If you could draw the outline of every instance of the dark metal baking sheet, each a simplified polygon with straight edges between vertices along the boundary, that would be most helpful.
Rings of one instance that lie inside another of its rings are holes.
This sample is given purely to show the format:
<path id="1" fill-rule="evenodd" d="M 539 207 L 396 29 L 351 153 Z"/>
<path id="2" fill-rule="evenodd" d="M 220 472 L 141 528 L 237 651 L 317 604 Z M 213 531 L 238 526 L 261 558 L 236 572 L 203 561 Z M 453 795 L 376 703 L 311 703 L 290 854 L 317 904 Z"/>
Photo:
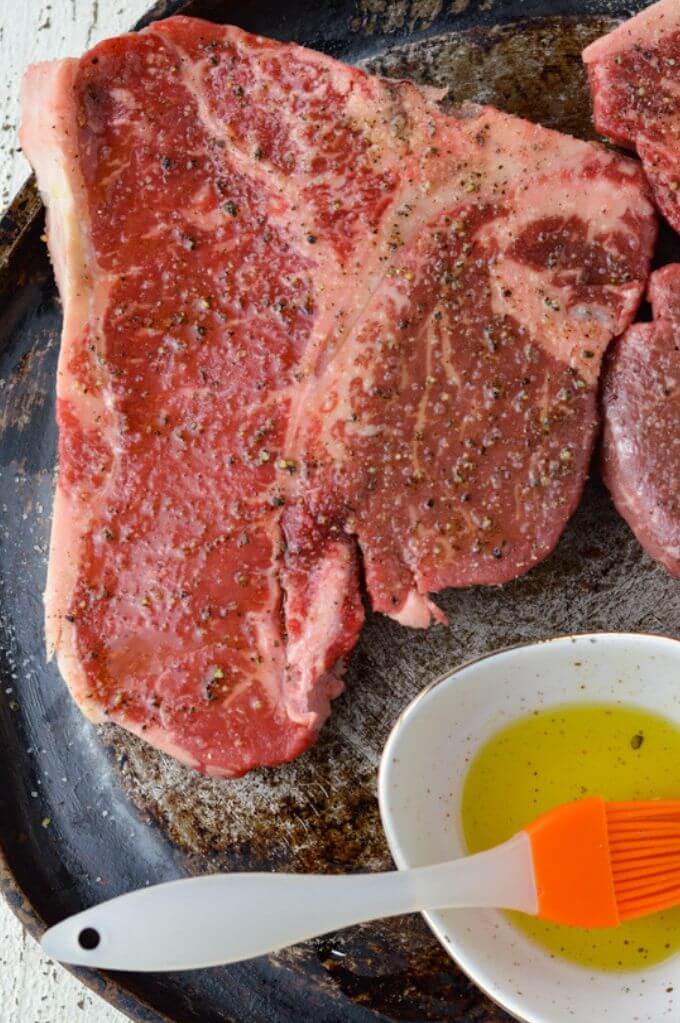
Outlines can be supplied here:
<path id="1" fill-rule="evenodd" d="M 55 667 L 44 662 L 41 606 L 55 462 L 54 385 L 61 314 L 42 238 L 42 213 L 30 182 L 0 225 L 0 789 L 0 887 L 32 934 L 87 905 L 132 888 L 190 873 L 237 868 L 336 871 L 384 868 L 390 864 L 375 800 L 376 767 L 384 740 L 398 711 L 426 682 L 462 660 L 501 645 L 575 630 L 626 629 L 676 634 L 680 632 L 680 586 L 641 551 L 595 477 L 554 556 L 524 578 L 502 588 L 449 591 L 440 597 L 452 624 L 420 635 L 378 616 L 371 617 L 349 667 L 348 686 L 315 748 L 291 766 L 257 772 L 237 782 L 216 782 L 193 774 L 114 727 L 92 728 L 73 706 Z M 576 133 L 589 133 L 587 93 L 578 55 L 582 44 L 642 4 L 603 0 L 407 0 L 256 0 L 240 5 L 219 0 L 158 4 L 149 18 L 184 11 L 314 46 L 350 61 L 371 59 L 385 74 L 406 74 L 450 86 L 450 102 L 478 97 Z M 465 980 L 417 916 L 355 928 L 255 962 L 215 970 L 173 975 L 108 975 L 79 971 L 81 979 L 138 1021 L 187 1023 L 375 1023 L 379 1021 L 485 1023 L 509 1019 Z M 679 258 L 678 240 L 666 232 L 663 258 Z"/>

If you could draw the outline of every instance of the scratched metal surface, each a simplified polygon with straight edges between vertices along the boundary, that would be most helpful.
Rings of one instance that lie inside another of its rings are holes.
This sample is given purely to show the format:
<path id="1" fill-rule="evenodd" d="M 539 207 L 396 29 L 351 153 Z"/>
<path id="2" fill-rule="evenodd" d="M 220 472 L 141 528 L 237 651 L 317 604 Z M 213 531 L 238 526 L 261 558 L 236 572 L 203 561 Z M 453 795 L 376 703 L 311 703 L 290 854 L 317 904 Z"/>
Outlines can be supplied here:
<path id="1" fill-rule="evenodd" d="M 191 872 L 241 868 L 337 871 L 386 868 L 390 863 L 375 799 L 376 769 L 383 744 L 399 711 L 427 682 L 462 660 L 503 645 L 571 631 L 609 629 L 680 634 L 680 586 L 642 552 L 595 477 L 554 556 L 528 575 L 505 587 L 446 592 L 438 597 L 452 624 L 414 634 L 379 616 L 370 617 L 349 667 L 346 690 L 315 748 L 291 765 L 223 783 L 200 777 L 112 726 L 93 729 L 73 706 L 54 666 L 44 663 L 41 607 L 55 463 L 54 385 L 61 312 L 44 248 L 39 203 L 29 186 L 0 226 L 0 775 L 0 886 L 33 932 L 101 898 Z M 635 4 L 517 0 L 457 0 L 445 10 L 440 0 L 364 0 L 327 6 L 292 2 L 276 15 L 267 3 L 251 3 L 246 19 L 222 1 L 189 4 L 191 12 L 233 21 L 280 38 L 295 38 L 387 73 L 449 86 L 448 103 L 477 98 L 580 135 L 590 135 L 588 98 L 579 59 L 580 48 Z M 114 977 L 80 971 L 82 978 L 138 1021 L 273 1023 L 366 1023 L 378 1021 L 492 1023 L 509 1018 L 481 995 L 454 966 L 417 916 L 359 927 L 252 963 L 182 975 Z M 667 233 L 658 259 L 679 258 L 678 242 Z M 537 19 L 541 14 L 569 15 L 580 9 L 579 19 Z M 161 14 L 185 5 L 170 3 L 155 9 Z"/>

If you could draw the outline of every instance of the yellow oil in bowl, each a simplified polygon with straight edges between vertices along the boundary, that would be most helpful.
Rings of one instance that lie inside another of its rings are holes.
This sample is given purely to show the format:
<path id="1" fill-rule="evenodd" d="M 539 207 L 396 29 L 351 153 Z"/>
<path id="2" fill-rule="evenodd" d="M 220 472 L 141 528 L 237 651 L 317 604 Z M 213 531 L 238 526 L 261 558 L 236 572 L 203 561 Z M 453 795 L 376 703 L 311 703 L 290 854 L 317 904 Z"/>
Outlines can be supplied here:
<path id="1" fill-rule="evenodd" d="M 485 743 L 472 760 L 464 784 L 462 803 L 462 825 L 469 852 L 473 853 L 501 843 L 539 815 L 557 805 L 593 794 L 612 801 L 680 797 L 680 729 L 668 720 L 632 706 L 612 704 L 564 705 L 535 713 L 511 723 Z M 516 913 L 507 914 L 519 929 L 550 952 L 590 968 L 612 971 L 634 970 L 664 961 L 680 950 L 680 906 L 606 931 L 561 926 Z"/>

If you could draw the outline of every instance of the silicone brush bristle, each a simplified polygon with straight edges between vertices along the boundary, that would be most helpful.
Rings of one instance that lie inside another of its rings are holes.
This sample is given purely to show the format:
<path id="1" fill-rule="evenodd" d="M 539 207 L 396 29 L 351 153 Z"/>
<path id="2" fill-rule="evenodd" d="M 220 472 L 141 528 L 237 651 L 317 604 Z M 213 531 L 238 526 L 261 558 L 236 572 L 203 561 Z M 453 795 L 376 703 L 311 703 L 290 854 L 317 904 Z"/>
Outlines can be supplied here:
<path id="1" fill-rule="evenodd" d="M 525 829 L 530 839 L 538 900 L 538 915 L 555 922 L 590 928 L 613 927 L 626 920 L 645 915 L 680 904 L 680 800 L 619 803 L 608 803 L 598 798 L 590 798 L 557 807 L 540 817 Z"/>
<path id="2" fill-rule="evenodd" d="M 680 903 L 680 800 L 651 802 L 606 803 L 607 828 L 614 889 L 620 920 L 627 920 L 670 908 Z"/>

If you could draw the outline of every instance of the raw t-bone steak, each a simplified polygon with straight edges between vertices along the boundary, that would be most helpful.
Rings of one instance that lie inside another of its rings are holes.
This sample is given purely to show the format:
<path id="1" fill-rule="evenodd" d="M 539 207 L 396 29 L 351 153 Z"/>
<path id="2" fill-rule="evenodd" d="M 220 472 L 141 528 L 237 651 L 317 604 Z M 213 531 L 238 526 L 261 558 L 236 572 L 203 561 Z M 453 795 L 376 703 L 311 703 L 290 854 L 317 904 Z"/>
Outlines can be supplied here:
<path id="1" fill-rule="evenodd" d="M 58 384 L 60 462 L 46 598 L 48 642 L 76 699 L 91 718 L 114 720 L 192 766 L 225 777 L 292 758 L 311 743 L 341 687 L 341 665 L 361 629 L 360 556 L 373 607 L 415 627 L 443 617 L 427 594 L 446 586 L 502 582 L 526 571 L 551 552 L 579 499 L 593 442 L 598 374 L 604 348 L 631 322 L 645 282 L 656 226 L 640 170 L 615 154 L 483 107 L 444 117 L 432 97 L 409 83 L 381 80 L 314 52 L 184 17 L 101 44 L 82 58 L 37 66 L 25 78 L 22 140 L 48 207 L 50 246 L 65 310 Z"/>
<path id="2" fill-rule="evenodd" d="M 603 391 L 604 421 L 603 465 L 605 478 L 619 511 L 627 521 L 646 550 L 680 578 L 680 265 L 674 263 L 652 274 L 649 295 L 654 314 L 654 322 L 633 325 L 616 344 L 608 358 Z"/>
<path id="3" fill-rule="evenodd" d="M 637 149 L 658 205 L 675 230 L 680 231 L 680 0 L 661 0 L 597 41 L 584 50 L 583 58 L 587 66 L 594 105 L 594 121 L 598 130 L 620 144 Z"/>

